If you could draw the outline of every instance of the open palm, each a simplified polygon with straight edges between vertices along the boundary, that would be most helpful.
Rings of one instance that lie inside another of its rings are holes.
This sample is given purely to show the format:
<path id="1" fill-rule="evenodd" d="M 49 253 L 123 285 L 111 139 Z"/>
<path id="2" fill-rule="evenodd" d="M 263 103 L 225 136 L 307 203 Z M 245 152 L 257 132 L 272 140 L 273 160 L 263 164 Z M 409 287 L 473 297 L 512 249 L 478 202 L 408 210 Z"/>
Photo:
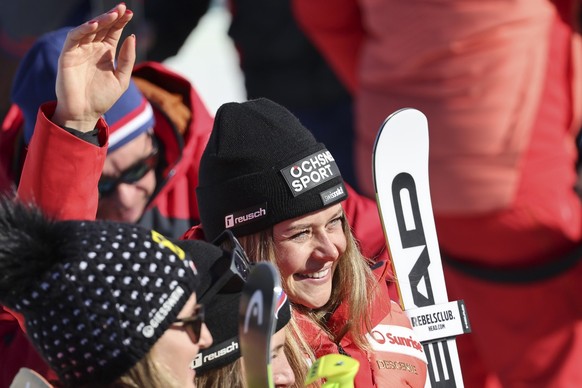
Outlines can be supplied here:
<path id="1" fill-rule="evenodd" d="M 124 27 L 131 20 L 133 13 L 126 8 L 125 4 L 119 4 L 109 12 L 101 15 L 90 21 L 83 24 L 69 32 L 60 55 L 56 84 L 57 106 L 52 120 L 57 124 L 85 131 L 94 129 L 98 120 L 117 100 L 125 91 L 129 84 L 132 70 L 135 60 L 135 37 L 130 36 L 123 42 L 116 63 L 115 56 L 118 44 Z"/>

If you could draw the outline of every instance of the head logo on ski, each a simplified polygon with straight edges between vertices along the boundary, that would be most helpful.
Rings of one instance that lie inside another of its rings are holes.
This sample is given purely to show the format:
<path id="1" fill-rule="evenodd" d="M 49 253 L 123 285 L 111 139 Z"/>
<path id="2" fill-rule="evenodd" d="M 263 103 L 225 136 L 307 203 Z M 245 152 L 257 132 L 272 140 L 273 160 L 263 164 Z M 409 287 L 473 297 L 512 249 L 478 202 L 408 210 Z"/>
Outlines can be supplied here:
<path id="1" fill-rule="evenodd" d="M 398 111 L 388 117 L 381 127 L 376 139 L 374 154 L 374 180 L 378 205 L 398 284 L 401 304 L 411 321 L 414 332 L 423 345 L 428 363 L 428 387 L 463 387 L 463 380 L 454 336 L 471 331 L 462 301 L 449 302 L 442 268 L 431 203 L 428 170 L 428 125 L 426 117 L 418 110 L 407 108 Z"/>

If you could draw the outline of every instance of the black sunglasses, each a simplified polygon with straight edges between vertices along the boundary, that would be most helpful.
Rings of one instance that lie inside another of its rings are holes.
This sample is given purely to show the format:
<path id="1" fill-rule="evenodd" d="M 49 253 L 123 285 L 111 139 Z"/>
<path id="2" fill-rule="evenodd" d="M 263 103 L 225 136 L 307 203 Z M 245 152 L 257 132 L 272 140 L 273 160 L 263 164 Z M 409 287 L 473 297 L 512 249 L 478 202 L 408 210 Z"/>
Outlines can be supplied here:
<path id="1" fill-rule="evenodd" d="M 188 334 L 193 344 L 197 344 L 200 340 L 202 325 L 205 319 L 205 314 L 204 305 L 200 304 L 197 304 L 194 309 L 192 316 L 184 318 L 177 319 L 174 323 L 182 323 L 183 327 Z"/>
<path id="2" fill-rule="evenodd" d="M 198 299 L 200 303 L 207 302 L 220 291 L 225 292 L 239 292 L 248 278 L 251 268 L 251 264 L 244 250 L 234 235 L 230 230 L 226 229 L 211 243 L 222 248 L 225 253 L 213 266 L 210 271 L 213 276 L 218 278 L 207 291 L 202 294 Z"/>
<path id="3" fill-rule="evenodd" d="M 148 172 L 156 167 L 158 162 L 158 147 L 154 136 L 151 134 L 153 149 L 150 155 L 136 163 L 121 173 L 119 177 L 113 178 L 101 177 L 98 183 L 98 190 L 101 197 L 105 197 L 111 195 L 120 183 L 132 184 L 142 179 Z"/>

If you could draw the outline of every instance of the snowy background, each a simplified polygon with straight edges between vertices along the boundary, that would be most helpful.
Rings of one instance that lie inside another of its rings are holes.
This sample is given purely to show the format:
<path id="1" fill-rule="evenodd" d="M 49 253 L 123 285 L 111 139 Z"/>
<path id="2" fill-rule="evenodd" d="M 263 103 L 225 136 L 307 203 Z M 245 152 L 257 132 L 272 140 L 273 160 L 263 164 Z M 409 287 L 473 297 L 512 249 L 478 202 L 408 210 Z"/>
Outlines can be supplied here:
<path id="1" fill-rule="evenodd" d="M 230 12 L 217 1 L 208 11 L 200 21 L 176 56 L 167 59 L 163 62 L 171 69 L 181 74 L 191 81 L 197 91 L 206 104 L 210 112 L 214 114 L 220 105 L 226 102 L 235 101 L 240 102 L 246 99 L 244 87 L 244 78 L 239 68 L 238 55 L 227 33 L 230 22 Z"/>

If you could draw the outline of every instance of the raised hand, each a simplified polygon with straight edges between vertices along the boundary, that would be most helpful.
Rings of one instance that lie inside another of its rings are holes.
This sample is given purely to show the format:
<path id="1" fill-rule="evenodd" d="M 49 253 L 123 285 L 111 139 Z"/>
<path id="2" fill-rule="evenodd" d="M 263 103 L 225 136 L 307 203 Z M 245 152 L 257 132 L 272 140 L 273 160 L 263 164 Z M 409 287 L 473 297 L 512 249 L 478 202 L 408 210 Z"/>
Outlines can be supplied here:
<path id="1" fill-rule="evenodd" d="M 70 31 L 67 36 L 59 60 L 56 84 L 57 106 L 52 120 L 55 124 L 76 129 L 84 132 L 93 130 L 99 118 L 112 106 L 128 87 L 136 55 L 136 47 L 135 36 L 128 36 L 122 44 L 115 64 L 116 51 L 123 29 L 134 15 L 123 2 L 108 12 L 100 15 Z"/>

